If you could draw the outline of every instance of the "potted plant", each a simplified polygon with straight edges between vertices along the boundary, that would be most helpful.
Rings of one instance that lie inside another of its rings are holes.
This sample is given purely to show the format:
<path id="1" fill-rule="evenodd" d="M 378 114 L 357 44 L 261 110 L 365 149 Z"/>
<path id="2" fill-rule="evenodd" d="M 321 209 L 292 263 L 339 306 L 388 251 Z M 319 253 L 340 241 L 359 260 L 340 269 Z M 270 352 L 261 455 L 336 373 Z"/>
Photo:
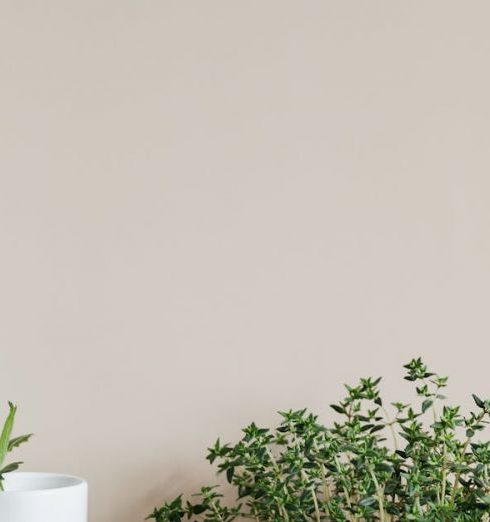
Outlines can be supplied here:
<path id="1" fill-rule="evenodd" d="M 5 459 L 12 450 L 29 440 L 31 435 L 25 435 L 13 438 L 11 436 L 17 409 L 15 405 L 9 402 L 9 412 L 4 424 L 0 437 L 0 521 L 5 522 L 87 522 L 87 485 L 85 481 L 72 476 L 43 473 L 27 473 L 15 472 L 22 462 L 15 462 L 5 465 Z"/>
<path id="2" fill-rule="evenodd" d="M 235 444 L 222 444 L 219 439 L 208 451 L 207 459 L 216 465 L 236 493 L 236 502 L 228 504 L 224 501 L 218 486 L 206 486 L 194 497 L 184 500 L 182 495 L 155 509 L 147 518 L 159 522 L 178 522 L 185 519 L 224 522 L 245 518 L 260 522 L 308 522 L 335 521 L 365 522 L 372 521 L 465 522 L 488 521 L 490 513 L 490 442 L 481 440 L 481 432 L 489 421 L 490 402 L 473 395 L 476 410 L 464 415 L 459 407 L 444 404 L 443 390 L 447 384 L 447 378 L 436 375 L 418 358 L 406 365 L 405 379 L 415 384 L 417 399 L 414 404 L 395 402 L 385 404 L 379 390 L 380 379 L 364 378 L 355 386 L 346 386 L 347 396 L 331 408 L 341 417 L 328 427 L 320 423 L 317 416 L 304 410 L 280 412 L 281 421 L 275 429 L 263 428 L 252 423 L 243 430 L 244 436 Z"/>

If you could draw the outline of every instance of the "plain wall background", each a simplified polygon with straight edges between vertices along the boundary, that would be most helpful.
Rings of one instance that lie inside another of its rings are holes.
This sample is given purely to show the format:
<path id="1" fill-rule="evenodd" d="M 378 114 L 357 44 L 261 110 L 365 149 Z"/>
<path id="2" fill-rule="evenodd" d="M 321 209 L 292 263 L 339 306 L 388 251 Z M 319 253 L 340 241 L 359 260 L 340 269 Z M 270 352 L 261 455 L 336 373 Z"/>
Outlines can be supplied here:
<path id="1" fill-rule="evenodd" d="M 385 389 L 394 399 L 411 393 L 401 380 L 401 364 L 420 353 L 443 374 L 452 375 L 451 397 L 468 405 L 470 391 L 489 397 L 490 206 L 490 42 L 488 1 L 429 1 L 149 0 L 0 0 L 0 347 L 0 399 L 20 404 L 18 431 L 36 431 L 32 445 L 16 454 L 27 461 L 26 469 L 60 471 L 87 476 L 91 487 L 91 522 L 138 522 L 162 499 L 216 479 L 204 459 L 205 449 L 218 436 L 233 439 L 247 422 L 274 423 L 276 409 L 309 406 L 329 419 L 328 404 L 341 397 L 341 384 L 365 375 L 385 375 Z"/>

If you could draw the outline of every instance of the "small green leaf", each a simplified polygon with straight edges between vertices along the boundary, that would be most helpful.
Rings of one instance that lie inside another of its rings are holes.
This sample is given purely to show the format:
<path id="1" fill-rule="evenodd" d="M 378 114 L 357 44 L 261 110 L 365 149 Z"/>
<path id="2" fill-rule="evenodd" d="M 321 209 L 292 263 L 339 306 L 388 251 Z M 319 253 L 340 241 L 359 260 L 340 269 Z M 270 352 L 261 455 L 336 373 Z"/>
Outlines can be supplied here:
<path id="1" fill-rule="evenodd" d="M 4 467 L 0 470 L 0 475 L 4 475 L 3 474 L 12 472 L 18 469 L 21 464 L 23 464 L 23 462 L 16 462 L 9 464 Z"/>
<path id="2" fill-rule="evenodd" d="M 376 465 L 376 471 L 380 472 L 393 473 L 394 473 L 394 467 L 386 463 L 380 463 Z"/>
<path id="3" fill-rule="evenodd" d="M 34 434 L 29 434 L 21 436 L 20 436 L 10 440 L 8 446 L 8 452 L 11 452 L 14 448 L 18 447 L 22 444 L 28 442 L 33 435 Z"/>
<path id="4" fill-rule="evenodd" d="M 363 507 L 369 507 L 374 505 L 377 504 L 377 500 L 375 497 L 371 496 L 369 497 L 365 497 L 359 501 L 359 505 Z"/>
<path id="5" fill-rule="evenodd" d="M 485 406 L 485 405 L 484 401 L 474 394 L 472 394 L 472 396 L 475 402 L 478 407 L 483 409 Z"/>

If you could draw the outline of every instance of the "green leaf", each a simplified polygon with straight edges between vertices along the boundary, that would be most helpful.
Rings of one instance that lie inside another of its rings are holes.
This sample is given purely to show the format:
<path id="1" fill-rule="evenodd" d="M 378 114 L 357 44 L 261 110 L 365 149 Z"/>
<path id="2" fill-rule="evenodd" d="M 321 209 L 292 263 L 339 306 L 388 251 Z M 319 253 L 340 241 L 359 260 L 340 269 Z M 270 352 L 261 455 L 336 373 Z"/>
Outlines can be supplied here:
<path id="1" fill-rule="evenodd" d="M 484 401 L 474 394 L 472 394 L 472 396 L 475 402 L 478 407 L 483 409 L 485 406 L 485 405 Z"/>
<path id="2" fill-rule="evenodd" d="M 23 464 L 23 462 L 15 462 L 10 464 L 9 464 L 4 467 L 0 470 L 0 475 L 1 475 L 12 472 L 18 469 L 21 464 Z"/>
<path id="3" fill-rule="evenodd" d="M 422 412 L 424 413 L 432 406 L 433 402 L 433 400 L 431 399 L 427 399 L 423 401 L 422 406 Z"/>
<path id="4" fill-rule="evenodd" d="M 9 414 L 5 422 L 0 438 L 0 467 L 1 467 L 9 450 L 9 443 L 14 423 L 17 408 L 13 403 L 9 402 Z"/>
<path id="5" fill-rule="evenodd" d="M 18 447 L 22 444 L 28 442 L 33 435 L 34 434 L 29 434 L 17 437 L 10 440 L 8 446 L 8 452 L 11 452 L 14 448 Z"/>
<path id="6" fill-rule="evenodd" d="M 375 469 L 379 472 L 394 473 L 395 470 L 394 470 L 393 466 L 390 465 L 386 463 L 380 463 L 376 465 Z"/>
<path id="7" fill-rule="evenodd" d="M 365 497 L 359 501 L 359 505 L 363 507 L 369 507 L 374 505 L 378 502 L 376 498 L 371 496 L 369 497 Z"/>
<path id="8" fill-rule="evenodd" d="M 206 510 L 206 507 L 202 504 L 196 504 L 191 507 L 192 513 L 198 515 L 202 513 Z"/>

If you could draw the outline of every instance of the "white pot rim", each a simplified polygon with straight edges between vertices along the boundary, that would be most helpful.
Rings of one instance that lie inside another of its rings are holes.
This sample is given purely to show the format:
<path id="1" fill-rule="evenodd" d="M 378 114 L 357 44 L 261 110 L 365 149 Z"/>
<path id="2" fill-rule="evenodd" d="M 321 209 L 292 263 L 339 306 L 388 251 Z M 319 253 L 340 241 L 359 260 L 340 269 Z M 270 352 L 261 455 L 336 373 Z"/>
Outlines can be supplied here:
<path id="1" fill-rule="evenodd" d="M 3 496 L 19 496 L 42 495 L 48 495 L 53 494 L 62 490 L 74 490 L 78 488 L 87 488 L 87 483 L 84 479 L 72 475 L 42 472 L 14 472 L 5 475 L 5 491 L 0 492 L 0 498 Z"/>

